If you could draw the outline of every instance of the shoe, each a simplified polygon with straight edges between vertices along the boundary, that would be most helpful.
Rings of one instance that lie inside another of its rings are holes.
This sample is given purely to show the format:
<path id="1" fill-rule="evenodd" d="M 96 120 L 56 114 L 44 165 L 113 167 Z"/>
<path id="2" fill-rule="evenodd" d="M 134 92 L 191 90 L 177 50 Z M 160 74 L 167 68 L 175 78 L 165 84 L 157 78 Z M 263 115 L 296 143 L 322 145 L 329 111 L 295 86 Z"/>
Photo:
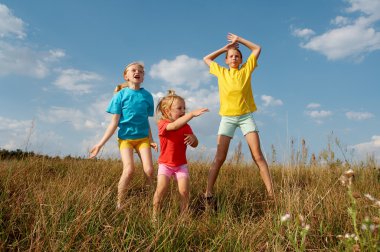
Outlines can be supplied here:
<path id="1" fill-rule="evenodd" d="M 203 199 L 206 210 L 207 208 L 211 209 L 215 211 L 217 211 L 217 202 L 216 198 L 212 195 L 207 195 L 209 196 L 203 195 Z"/>

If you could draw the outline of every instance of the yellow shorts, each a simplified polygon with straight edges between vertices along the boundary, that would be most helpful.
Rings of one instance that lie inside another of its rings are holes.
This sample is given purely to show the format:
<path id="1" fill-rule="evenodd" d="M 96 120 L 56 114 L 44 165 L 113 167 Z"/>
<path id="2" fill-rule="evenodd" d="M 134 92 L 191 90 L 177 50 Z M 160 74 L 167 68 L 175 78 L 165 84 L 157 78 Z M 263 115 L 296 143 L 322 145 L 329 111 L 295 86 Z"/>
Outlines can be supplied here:
<path id="1" fill-rule="evenodd" d="M 128 139 L 124 140 L 122 139 L 118 139 L 119 147 L 119 149 L 129 148 L 130 149 L 135 149 L 136 151 L 145 148 L 150 148 L 150 142 L 148 137 L 144 138 L 136 139 Z"/>

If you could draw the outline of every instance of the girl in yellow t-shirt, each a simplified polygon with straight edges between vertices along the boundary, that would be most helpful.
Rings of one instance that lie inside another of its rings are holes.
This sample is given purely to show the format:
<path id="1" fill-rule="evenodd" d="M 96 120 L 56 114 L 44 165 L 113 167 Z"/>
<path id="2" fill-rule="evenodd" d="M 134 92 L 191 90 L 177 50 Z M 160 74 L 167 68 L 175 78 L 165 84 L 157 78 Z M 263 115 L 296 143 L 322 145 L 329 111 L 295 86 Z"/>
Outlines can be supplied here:
<path id="1" fill-rule="evenodd" d="M 253 159 L 260 170 L 260 174 L 266 187 L 269 198 L 274 198 L 273 186 L 271 177 L 267 163 L 261 151 L 258 130 L 252 114 L 256 109 L 251 86 L 251 75 L 257 64 L 257 60 L 260 54 L 261 47 L 243 38 L 229 32 L 227 36 L 229 43 L 221 48 L 204 57 L 204 61 L 210 68 L 210 73 L 214 75 L 218 78 L 218 82 L 220 101 L 220 110 L 221 120 L 218 133 L 217 146 L 217 150 L 213 162 L 209 171 L 207 186 L 205 196 L 207 200 L 211 200 L 213 196 L 213 188 L 220 170 L 226 158 L 230 142 L 237 127 L 241 129 L 249 147 Z M 252 51 L 246 62 L 242 66 L 242 53 L 238 48 L 241 43 Z M 226 54 L 225 61 L 229 68 L 222 67 L 213 60 L 224 53 Z"/>

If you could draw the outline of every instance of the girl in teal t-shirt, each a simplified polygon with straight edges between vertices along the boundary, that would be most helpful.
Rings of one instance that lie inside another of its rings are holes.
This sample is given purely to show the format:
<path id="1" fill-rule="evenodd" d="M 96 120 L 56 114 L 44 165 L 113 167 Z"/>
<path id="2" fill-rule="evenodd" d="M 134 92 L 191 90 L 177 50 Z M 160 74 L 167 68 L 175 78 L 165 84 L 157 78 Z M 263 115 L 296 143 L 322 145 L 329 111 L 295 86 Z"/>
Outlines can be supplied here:
<path id="1" fill-rule="evenodd" d="M 149 124 L 148 117 L 153 116 L 154 110 L 153 98 L 151 94 L 141 87 L 144 77 L 144 67 L 142 63 L 134 62 L 125 67 L 124 76 L 127 83 L 121 90 L 114 95 L 106 111 L 112 114 L 112 119 L 101 140 L 91 149 L 89 158 L 92 158 L 96 156 L 104 145 L 119 126 L 118 134 L 118 138 L 120 153 L 123 164 L 123 171 L 118 186 L 117 209 L 121 209 L 124 204 L 126 192 L 135 170 L 134 164 L 133 151 L 136 150 L 140 156 L 147 179 L 148 184 L 152 186 L 152 180 L 154 171 L 153 167 L 152 154 L 150 148 L 151 147 L 157 151 L 157 145 L 153 140 Z"/>

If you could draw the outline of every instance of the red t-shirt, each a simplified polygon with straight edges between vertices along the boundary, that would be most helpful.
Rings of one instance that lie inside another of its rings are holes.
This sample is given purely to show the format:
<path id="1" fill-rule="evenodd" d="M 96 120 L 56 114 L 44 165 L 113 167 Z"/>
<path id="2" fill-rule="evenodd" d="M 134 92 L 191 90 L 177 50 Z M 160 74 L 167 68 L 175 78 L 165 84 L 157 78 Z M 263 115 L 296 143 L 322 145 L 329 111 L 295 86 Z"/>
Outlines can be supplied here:
<path id="1" fill-rule="evenodd" d="M 158 133 L 160 141 L 160 153 L 158 161 L 159 163 L 164 164 L 171 167 L 176 167 L 187 163 L 186 156 L 186 151 L 187 145 L 183 142 L 186 136 L 183 134 L 194 134 L 191 128 L 187 123 L 179 129 L 175 130 L 169 130 L 171 131 L 166 130 L 167 124 L 172 123 L 168 120 L 160 120 L 158 123 Z"/>

